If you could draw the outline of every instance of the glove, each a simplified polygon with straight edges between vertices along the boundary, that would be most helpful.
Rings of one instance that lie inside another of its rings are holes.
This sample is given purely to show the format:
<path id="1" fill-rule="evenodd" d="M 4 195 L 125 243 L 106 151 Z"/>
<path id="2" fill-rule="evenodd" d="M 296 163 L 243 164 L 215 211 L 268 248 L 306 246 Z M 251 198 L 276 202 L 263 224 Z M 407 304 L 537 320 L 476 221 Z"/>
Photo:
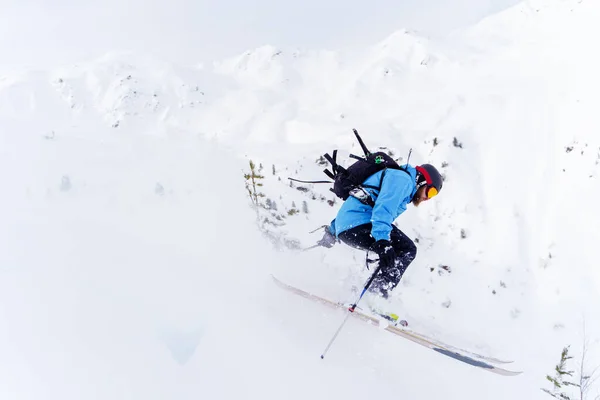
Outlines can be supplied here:
<path id="1" fill-rule="evenodd" d="M 395 266 L 395 260 L 396 256 L 394 248 L 389 240 L 377 240 L 372 246 L 371 244 L 370 250 L 378 254 L 379 258 L 379 266 L 383 272 L 384 271 L 389 268 Z"/>
<path id="2" fill-rule="evenodd" d="M 322 238 L 316 243 L 319 245 L 323 247 L 330 248 L 334 246 L 337 240 L 335 236 L 331 233 L 328 226 L 324 226 L 324 234 Z"/>

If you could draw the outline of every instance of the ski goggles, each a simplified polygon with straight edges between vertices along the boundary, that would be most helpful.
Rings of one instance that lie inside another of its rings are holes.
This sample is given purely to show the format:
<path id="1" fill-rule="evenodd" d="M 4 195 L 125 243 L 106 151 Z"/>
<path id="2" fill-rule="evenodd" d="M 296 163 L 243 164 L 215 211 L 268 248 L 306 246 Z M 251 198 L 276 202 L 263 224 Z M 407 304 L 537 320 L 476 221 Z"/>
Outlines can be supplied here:
<path id="1" fill-rule="evenodd" d="M 433 186 L 429 186 L 428 188 L 427 186 L 426 192 L 427 198 L 430 199 L 434 197 L 438 194 L 438 190 L 434 187 Z"/>

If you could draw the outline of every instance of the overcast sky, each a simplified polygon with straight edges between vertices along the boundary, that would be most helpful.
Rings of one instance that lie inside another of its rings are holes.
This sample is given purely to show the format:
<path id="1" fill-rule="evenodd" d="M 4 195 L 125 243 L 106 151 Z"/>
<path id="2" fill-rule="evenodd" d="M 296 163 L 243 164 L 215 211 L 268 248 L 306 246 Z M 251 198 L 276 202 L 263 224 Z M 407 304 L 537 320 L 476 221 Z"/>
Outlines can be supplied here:
<path id="1" fill-rule="evenodd" d="M 132 50 L 148 52 L 171 61 L 189 63 L 221 59 L 264 44 L 287 47 L 343 49 L 349 46 L 373 44 L 398 29 L 410 28 L 431 36 L 442 35 L 458 27 L 469 25 L 485 16 L 520 2 L 515 0 L 305 0 L 292 2 L 279 0 L 258 0 L 250 1 L 228 0 L 105 0 L 94 2 L 82 0 L 0 0 L 0 71 L 24 66 L 43 67 L 76 62 L 99 56 L 111 50 Z"/>

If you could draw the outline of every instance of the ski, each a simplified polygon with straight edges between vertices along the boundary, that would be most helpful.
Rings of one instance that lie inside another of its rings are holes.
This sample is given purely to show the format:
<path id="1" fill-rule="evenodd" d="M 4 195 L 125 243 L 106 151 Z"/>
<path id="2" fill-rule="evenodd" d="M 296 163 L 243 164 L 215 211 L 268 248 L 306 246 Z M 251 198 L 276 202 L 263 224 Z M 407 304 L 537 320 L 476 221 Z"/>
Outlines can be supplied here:
<path id="1" fill-rule="evenodd" d="M 408 321 L 401 319 L 397 314 L 380 312 L 372 309 L 365 309 L 361 307 L 356 308 L 365 313 L 369 313 L 377 317 L 383 318 L 396 326 L 400 325 L 407 332 L 417 335 L 426 340 L 439 345 L 440 346 L 469 356 L 473 358 L 477 358 L 491 363 L 502 364 L 509 364 L 513 362 L 479 354 L 471 351 L 452 346 L 417 332 L 409 328 Z"/>
<path id="2" fill-rule="evenodd" d="M 490 357 L 479 355 L 475 353 L 457 348 L 426 337 L 415 332 L 395 325 L 388 324 L 385 328 L 386 331 L 405 338 L 411 341 L 433 350 L 439 353 L 478 368 L 484 369 L 493 373 L 505 376 L 513 376 L 521 374 L 522 372 L 506 370 L 491 363 L 510 363 L 510 361 L 505 361 Z M 348 310 L 348 306 L 342 303 L 333 301 L 313 294 L 287 284 L 281 281 L 272 275 L 273 280 L 277 286 L 283 289 L 305 298 L 327 306 L 333 309 L 344 310 Z M 380 324 L 380 319 L 359 309 L 355 309 L 352 315 L 356 318 L 364 322 L 377 326 Z M 378 317 L 386 318 L 382 315 Z"/>
<path id="3" fill-rule="evenodd" d="M 412 335 L 452 351 L 466 355 L 472 358 L 480 359 L 489 363 L 500 364 L 509 364 L 514 362 L 480 354 L 467 350 L 459 348 L 429 337 L 421 333 L 415 331 L 410 328 L 408 322 L 395 314 L 385 314 L 372 310 L 367 310 L 359 306 L 356 308 L 364 314 L 369 314 L 373 315 L 377 318 L 383 318 L 396 326 L 401 325 L 403 332 L 408 335 Z M 338 303 L 336 308 L 346 309 L 350 308 L 350 304 L 342 303 Z M 317 299 L 314 300 L 329 303 L 336 303 L 327 299 L 314 295 Z M 278 280 L 276 277 L 272 276 L 276 283 L 286 286 L 290 286 Z M 296 290 L 303 292 L 300 288 Z M 302 294 L 298 293 L 302 296 L 307 297 Z M 289 290 L 294 287 L 290 287 Z"/>

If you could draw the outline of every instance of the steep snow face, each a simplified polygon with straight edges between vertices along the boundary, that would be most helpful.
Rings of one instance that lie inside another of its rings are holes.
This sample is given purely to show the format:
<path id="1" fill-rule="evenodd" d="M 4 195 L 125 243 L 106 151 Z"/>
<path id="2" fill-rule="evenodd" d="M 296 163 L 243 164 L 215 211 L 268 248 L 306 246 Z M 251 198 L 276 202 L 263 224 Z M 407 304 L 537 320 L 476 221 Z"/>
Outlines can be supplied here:
<path id="1" fill-rule="evenodd" d="M 110 54 L 92 63 L 0 77 L 0 209 L 4 229 L 0 232 L 1 320 L 0 353 L 5 354 L 1 376 L 8 377 L 0 390 L 32 400 L 48 393 L 61 398 L 147 397 L 280 398 L 284 392 L 294 398 L 387 396 L 398 391 L 407 398 L 543 398 L 544 375 L 551 372 L 563 346 L 570 344 L 578 356 L 584 318 L 592 366 L 598 363 L 599 320 L 595 317 L 600 289 L 597 207 L 600 154 L 598 108 L 599 62 L 594 53 L 600 5 L 595 1 L 526 1 L 440 44 L 402 29 L 364 52 L 342 55 L 332 51 L 291 51 L 265 46 L 208 66 L 186 68 L 134 54 Z M 438 339 L 517 361 L 514 367 L 527 373 L 507 382 L 356 323 L 344 330 L 325 365 L 317 357 L 342 316 L 292 298 L 270 286 L 269 273 L 330 298 L 348 302 L 370 273 L 363 269 L 364 254 L 343 246 L 311 252 L 275 251 L 259 232 L 243 186 L 249 158 L 257 162 L 266 180 L 261 188 L 283 218 L 275 233 L 295 244 L 312 245 L 318 235 L 306 233 L 332 220 L 338 207 L 327 186 L 289 184 L 286 178 L 323 179 L 320 155 L 339 147 L 341 160 L 360 151 L 350 131 L 355 126 L 372 149 L 383 146 L 404 162 L 411 147 L 413 164 L 432 162 L 445 174 L 446 182 L 440 197 L 400 216 L 398 226 L 418 242 L 419 253 L 388 306 L 408 318 L 412 327 Z"/>
<path id="2" fill-rule="evenodd" d="M 494 110 L 484 115 L 486 125 L 492 117 L 496 122 L 484 144 L 487 153 L 497 155 L 483 166 L 491 187 L 507 176 L 518 176 L 518 181 L 510 186 L 510 203 L 516 205 L 512 211 L 522 220 L 529 220 L 518 235 L 533 243 L 523 255 L 534 266 L 536 257 L 543 269 L 563 269 L 562 273 L 544 271 L 543 276 L 554 276 L 553 281 L 541 283 L 539 294 L 548 300 L 569 299 L 597 294 L 600 281 L 593 265 L 598 256 L 597 249 L 589 241 L 598 234 L 597 228 L 588 221 L 596 208 L 594 200 L 598 194 L 598 152 L 600 145 L 597 134 L 600 120 L 594 111 L 600 104 L 597 94 L 600 82 L 597 72 L 600 62 L 593 51 L 600 9 L 598 2 L 575 1 L 531 2 L 523 3 L 501 14 L 485 20 L 465 33 L 468 42 L 478 48 L 467 60 L 474 65 L 476 78 L 471 93 L 478 93 L 480 104 L 495 104 Z M 562 287 L 562 296 L 556 296 L 556 290 L 567 277 L 579 280 L 574 293 Z"/>

